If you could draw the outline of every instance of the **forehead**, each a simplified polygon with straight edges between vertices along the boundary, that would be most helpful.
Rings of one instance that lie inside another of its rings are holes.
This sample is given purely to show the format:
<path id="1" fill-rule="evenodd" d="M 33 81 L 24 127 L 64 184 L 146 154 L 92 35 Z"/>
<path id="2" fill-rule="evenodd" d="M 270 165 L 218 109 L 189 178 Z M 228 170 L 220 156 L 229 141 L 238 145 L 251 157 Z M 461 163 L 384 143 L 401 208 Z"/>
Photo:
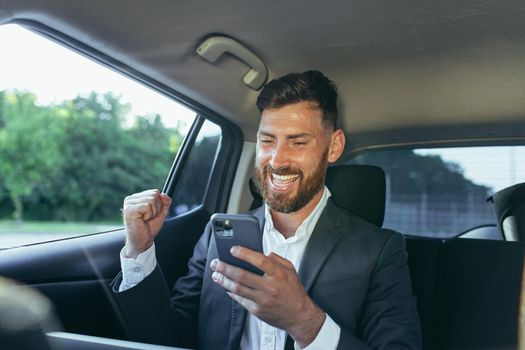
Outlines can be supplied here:
<path id="1" fill-rule="evenodd" d="M 299 102 L 301 103 L 289 104 L 282 107 L 263 110 L 259 125 L 259 133 L 263 132 L 276 133 L 287 133 L 306 132 L 316 134 L 323 131 L 324 129 L 322 117 L 322 112 L 315 104 L 307 102 Z"/>

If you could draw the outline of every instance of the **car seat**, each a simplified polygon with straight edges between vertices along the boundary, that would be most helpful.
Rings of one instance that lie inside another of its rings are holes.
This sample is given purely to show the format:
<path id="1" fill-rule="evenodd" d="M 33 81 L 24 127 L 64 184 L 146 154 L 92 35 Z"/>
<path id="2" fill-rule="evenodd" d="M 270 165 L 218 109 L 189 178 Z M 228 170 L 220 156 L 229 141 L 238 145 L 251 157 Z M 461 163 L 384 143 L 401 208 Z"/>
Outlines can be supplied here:
<path id="1" fill-rule="evenodd" d="M 326 177 L 326 185 L 329 189 L 332 195 L 332 199 L 339 207 L 376 225 L 381 227 L 383 223 L 385 211 L 386 185 L 385 174 L 381 168 L 376 166 L 347 164 L 348 165 L 336 165 L 328 167 Z M 253 199 L 250 209 L 254 209 L 262 205 L 263 201 L 256 182 L 250 179 L 250 189 Z"/>
<path id="2" fill-rule="evenodd" d="M 497 192 L 487 200 L 492 202 L 494 211 L 497 221 L 497 223 L 506 241 L 525 241 L 525 183 L 520 183 L 504 189 Z"/>

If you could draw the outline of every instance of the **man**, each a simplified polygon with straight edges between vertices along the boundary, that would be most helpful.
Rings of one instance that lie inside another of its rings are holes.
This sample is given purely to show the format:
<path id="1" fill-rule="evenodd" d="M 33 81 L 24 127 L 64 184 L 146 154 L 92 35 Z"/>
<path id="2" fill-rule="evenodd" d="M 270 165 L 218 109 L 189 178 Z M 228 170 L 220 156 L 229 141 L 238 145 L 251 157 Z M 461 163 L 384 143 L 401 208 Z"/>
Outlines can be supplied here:
<path id="1" fill-rule="evenodd" d="M 190 258 L 188 275 L 179 279 L 170 295 L 154 256 L 153 240 L 160 229 L 171 203 L 170 198 L 154 189 L 126 197 L 124 204 L 124 218 L 128 240 L 121 254 L 124 278 L 117 277 L 113 285 L 132 334 L 139 340 L 210 349 L 345 349 L 420 349 L 420 328 L 414 299 L 412 295 L 403 238 L 399 234 L 376 227 L 338 208 L 330 199 L 330 192 L 324 185 L 327 165 L 336 161 L 343 152 L 345 141 L 343 131 L 336 129 L 337 109 L 337 95 L 335 85 L 318 71 L 308 71 L 300 74 L 291 74 L 267 83 L 256 102 L 261 114 L 258 133 L 255 170 L 265 205 L 252 213 L 261 221 L 264 254 L 241 247 L 232 247 L 231 254 L 259 268 L 265 274 L 260 276 L 219 261 L 209 224 Z"/>

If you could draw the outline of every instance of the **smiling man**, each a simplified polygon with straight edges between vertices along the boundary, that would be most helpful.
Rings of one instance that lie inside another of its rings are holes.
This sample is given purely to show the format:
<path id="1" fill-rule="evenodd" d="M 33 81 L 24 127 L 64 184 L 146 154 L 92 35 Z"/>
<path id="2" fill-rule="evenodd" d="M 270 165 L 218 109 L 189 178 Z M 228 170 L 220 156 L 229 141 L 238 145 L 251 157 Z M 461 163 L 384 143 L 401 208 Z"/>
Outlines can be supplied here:
<path id="1" fill-rule="evenodd" d="M 127 197 L 124 203 L 124 219 L 128 240 L 121 253 L 122 271 L 112 284 L 135 340 L 210 349 L 417 349 L 421 346 L 419 322 L 411 289 L 403 238 L 397 233 L 379 228 L 340 209 L 330 199 L 331 193 L 324 185 L 327 166 L 337 160 L 343 152 L 345 141 L 344 133 L 337 127 L 337 93 L 334 84 L 317 70 L 298 74 L 291 74 L 272 81 L 265 86 L 257 101 L 261 116 L 258 134 L 255 170 L 265 204 L 253 213 L 261 222 L 264 254 L 241 247 L 232 247 L 231 254 L 257 267 L 265 273 L 260 276 L 218 260 L 215 245 L 208 226 L 196 247 L 189 263 L 188 275 L 179 279 L 170 294 L 155 259 L 153 239 L 159 231 L 171 204 L 170 198 L 156 190 L 149 190 Z"/>

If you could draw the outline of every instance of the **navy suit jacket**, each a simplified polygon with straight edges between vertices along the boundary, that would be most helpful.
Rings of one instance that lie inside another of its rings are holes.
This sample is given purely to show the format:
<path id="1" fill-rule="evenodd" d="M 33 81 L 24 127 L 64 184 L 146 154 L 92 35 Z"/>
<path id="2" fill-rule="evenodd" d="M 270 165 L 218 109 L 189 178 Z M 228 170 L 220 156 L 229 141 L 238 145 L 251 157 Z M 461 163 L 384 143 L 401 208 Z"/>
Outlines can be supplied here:
<path id="1" fill-rule="evenodd" d="M 341 331 L 338 349 L 421 349 L 420 327 L 415 298 L 412 294 L 406 251 L 403 237 L 398 233 L 375 226 L 339 208 L 329 200 L 314 230 L 304 253 L 298 274 L 307 292 L 314 302 L 340 326 Z M 187 275 L 178 279 L 171 293 L 159 267 L 140 284 L 124 292 L 117 292 L 121 279 L 120 273 L 112 283 L 117 302 L 120 306 L 133 340 L 137 341 L 204 349 L 238 349 L 247 312 L 228 296 L 223 288 L 212 281 L 209 263 L 218 256 L 209 225 L 194 249 L 194 253 L 188 264 L 189 270 Z M 264 226 L 264 208 L 259 208 L 253 212 Z M 288 340 L 286 348 L 294 348 Z"/>

